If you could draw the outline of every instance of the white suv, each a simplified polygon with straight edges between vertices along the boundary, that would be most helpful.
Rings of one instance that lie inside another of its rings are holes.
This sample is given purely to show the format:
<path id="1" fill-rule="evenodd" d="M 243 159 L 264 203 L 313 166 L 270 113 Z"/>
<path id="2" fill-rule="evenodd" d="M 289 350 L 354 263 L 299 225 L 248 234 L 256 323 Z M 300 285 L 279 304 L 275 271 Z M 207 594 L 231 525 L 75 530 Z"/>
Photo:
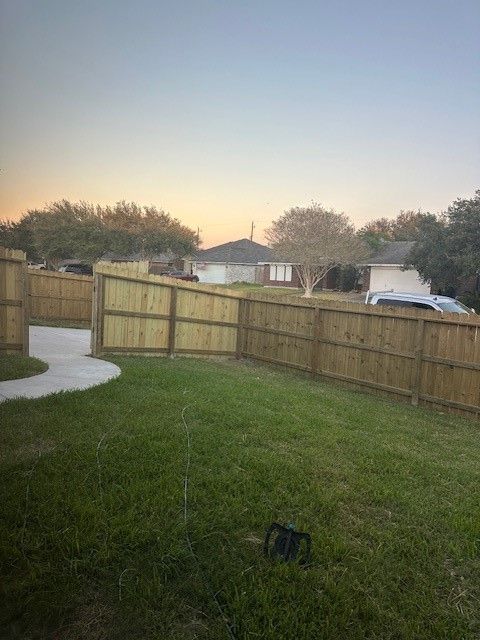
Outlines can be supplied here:
<path id="1" fill-rule="evenodd" d="M 368 291 L 365 302 L 367 304 L 390 306 L 410 307 L 452 313 L 471 314 L 475 311 L 467 307 L 457 300 L 449 297 L 439 295 L 407 293 L 389 291 L 373 292 Z"/>

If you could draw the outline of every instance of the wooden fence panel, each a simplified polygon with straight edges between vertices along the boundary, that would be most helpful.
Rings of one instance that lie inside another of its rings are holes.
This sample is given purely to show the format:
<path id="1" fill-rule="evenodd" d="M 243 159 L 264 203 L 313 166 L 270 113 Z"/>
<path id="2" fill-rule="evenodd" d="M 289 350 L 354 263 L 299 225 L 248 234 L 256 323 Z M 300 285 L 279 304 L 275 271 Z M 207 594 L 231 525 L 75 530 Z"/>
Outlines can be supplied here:
<path id="1" fill-rule="evenodd" d="M 442 324 L 431 322 L 426 323 L 422 361 L 421 387 L 424 400 L 429 400 L 433 403 L 445 406 L 455 406 L 469 410 L 475 411 L 475 407 L 480 406 L 480 324 L 467 324 L 463 321 L 458 323 Z M 437 398 L 436 402 L 430 398 Z"/>
<path id="2" fill-rule="evenodd" d="M 480 408 L 480 319 L 474 316 L 442 315 L 427 311 L 378 308 L 358 304 L 318 301 L 308 301 L 303 309 L 316 307 L 312 315 L 297 316 L 292 310 L 286 319 L 275 310 L 279 306 L 292 309 L 302 304 L 263 299 L 262 305 L 256 297 L 248 302 L 246 337 L 242 338 L 244 355 L 298 369 L 310 370 L 312 374 L 331 378 L 399 399 L 409 399 L 412 404 L 425 404 L 443 409 L 447 406 L 453 410 L 478 415 Z M 297 337 L 281 333 L 289 330 Z M 262 326 L 263 330 L 254 329 L 253 325 Z"/>
<path id="3" fill-rule="evenodd" d="M 0 246 L 0 354 L 20 354 L 29 355 L 28 288 L 26 255 L 23 251 L 7 249 Z"/>
<path id="4" fill-rule="evenodd" d="M 314 309 L 306 307 L 295 307 L 280 305 L 272 305 L 264 301 L 246 300 L 248 321 L 245 326 L 245 342 L 244 355 L 253 358 L 257 357 L 267 362 L 275 362 L 288 365 L 305 371 L 310 368 L 314 328 Z"/>
<path id="5" fill-rule="evenodd" d="M 116 265 L 97 264 L 95 275 L 94 336 L 91 348 L 96 355 L 105 352 L 135 352 L 175 354 L 180 353 L 215 355 L 235 355 L 237 346 L 237 324 L 240 295 L 227 293 L 222 289 L 206 289 L 169 278 L 139 273 Z"/>
<path id="6" fill-rule="evenodd" d="M 168 354 L 191 354 L 243 356 L 309 372 L 313 376 L 323 377 L 393 398 L 476 416 L 480 414 L 480 318 L 475 316 L 443 315 L 433 312 L 317 300 L 293 302 L 242 295 L 235 291 L 196 285 L 157 276 L 150 276 L 103 265 L 96 270 L 95 283 L 93 352 L 97 354 L 108 352 L 136 352 Z"/>
<path id="7" fill-rule="evenodd" d="M 167 352 L 168 346 L 170 298 L 171 290 L 167 288 L 162 289 L 145 281 L 132 281 L 110 277 L 103 277 L 103 337 L 102 350 L 113 351 L 138 351 Z"/>
<path id="8" fill-rule="evenodd" d="M 232 355 L 236 349 L 239 299 L 216 295 L 209 291 L 195 291 L 191 289 L 177 288 L 176 323 L 176 346 L 175 351 L 179 353 L 207 353 L 221 355 L 228 354 Z"/>
<path id="9" fill-rule="evenodd" d="M 30 314 L 33 319 L 59 321 L 63 320 L 90 323 L 92 315 L 92 300 L 93 278 L 89 276 L 41 270 L 28 269 L 30 308 Z"/>
<path id="10" fill-rule="evenodd" d="M 150 264 L 148 260 L 140 261 L 132 261 L 118 262 L 107 260 L 101 260 L 96 263 L 96 269 L 101 269 L 103 265 L 107 267 L 121 268 L 123 272 L 124 271 L 130 272 L 132 275 L 139 274 L 149 274 L 149 264 Z"/>
<path id="11" fill-rule="evenodd" d="M 322 309 L 324 333 L 321 339 L 324 345 L 325 365 L 321 368 L 322 373 L 338 374 L 343 377 L 349 377 L 367 383 L 371 386 L 388 387 L 393 392 L 403 395 L 410 387 L 412 353 L 410 340 L 412 320 L 405 318 L 386 318 L 382 316 L 363 314 L 350 314 L 342 311 Z"/>

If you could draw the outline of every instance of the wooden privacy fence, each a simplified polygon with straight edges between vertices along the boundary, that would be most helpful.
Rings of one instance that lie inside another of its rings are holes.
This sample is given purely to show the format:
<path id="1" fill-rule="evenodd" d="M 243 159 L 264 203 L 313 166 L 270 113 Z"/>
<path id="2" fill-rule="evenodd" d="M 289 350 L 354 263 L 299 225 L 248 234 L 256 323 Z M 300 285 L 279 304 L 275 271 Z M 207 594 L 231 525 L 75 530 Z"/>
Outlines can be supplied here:
<path id="1" fill-rule="evenodd" d="M 477 316 L 443 315 L 428 311 L 380 307 L 318 300 L 293 302 L 274 299 L 246 298 L 237 292 L 183 283 L 158 276 L 134 275 L 115 267 L 101 267 L 95 275 L 94 317 L 92 347 L 94 355 L 105 353 L 187 354 L 241 356 L 308 372 L 312 375 L 332 379 L 380 394 L 396 398 L 476 416 L 480 414 L 480 320 Z"/>
<path id="2" fill-rule="evenodd" d="M 93 277 L 69 273 L 29 269 L 28 272 L 29 280 L 30 314 L 31 318 L 41 320 L 78 322 L 85 323 L 91 323 L 92 313 Z M 118 264 L 107 262 L 98 262 L 98 268 L 105 267 L 121 268 L 132 274 L 148 273 L 148 261 L 138 261 Z"/>
<path id="3" fill-rule="evenodd" d="M 93 277 L 67 273 L 29 269 L 28 274 L 29 282 L 30 316 L 35 319 L 58 321 L 60 320 L 90 323 L 92 314 L 92 303 Z"/>
<path id="4" fill-rule="evenodd" d="M 121 262 L 119 261 L 116 262 L 111 260 L 101 260 L 96 263 L 96 269 L 100 268 L 103 266 L 109 267 L 112 266 L 126 270 L 132 273 L 138 273 L 149 274 L 149 269 L 150 263 L 148 260 L 130 261 Z"/>
<path id="5" fill-rule="evenodd" d="M 7 249 L 0 247 L 0 354 L 19 354 L 28 355 L 29 351 L 28 293 L 27 268 L 26 256 L 23 251 Z"/>
<path id="6" fill-rule="evenodd" d="M 122 267 L 98 265 L 95 274 L 93 318 L 92 351 L 95 356 L 107 352 L 117 352 L 171 354 L 231 355 L 236 354 L 239 305 L 241 294 L 220 289 L 201 287 L 159 276 L 144 274 L 134 274 Z"/>
<path id="7" fill-rule="evenodd" d="M 330 378 L 398 399 L 407 399 L 413 404 L 425 404 L 449 408 L 478 415 L 480 411 L 480 318 L 427 311 L 380 307 L 358 304 L 320 301 L 310 305 L 250 299 L 246 303 L 243 323 L 242 355 L 310 372 L 314 376 Z"/>

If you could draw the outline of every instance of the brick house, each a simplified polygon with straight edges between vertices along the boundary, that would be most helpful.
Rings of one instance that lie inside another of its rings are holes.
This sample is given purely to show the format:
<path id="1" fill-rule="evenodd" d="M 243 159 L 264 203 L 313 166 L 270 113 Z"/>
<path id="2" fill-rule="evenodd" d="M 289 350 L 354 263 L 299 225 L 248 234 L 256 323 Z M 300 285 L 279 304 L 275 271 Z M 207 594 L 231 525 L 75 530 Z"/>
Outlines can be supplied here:
<path id="1" fill-rule="evenodd" d="M 273 253 L 270 248 L 247 239 L 243 239 L 226 243 L 203 250 L 199 250 L 191 260 L 186 262 L 186 268 L 199 277 L 199 282 L 217 284 L 230 284 L 234 282 L 263 283 L 263 269 L 261 265 L 272 259 Z"/>

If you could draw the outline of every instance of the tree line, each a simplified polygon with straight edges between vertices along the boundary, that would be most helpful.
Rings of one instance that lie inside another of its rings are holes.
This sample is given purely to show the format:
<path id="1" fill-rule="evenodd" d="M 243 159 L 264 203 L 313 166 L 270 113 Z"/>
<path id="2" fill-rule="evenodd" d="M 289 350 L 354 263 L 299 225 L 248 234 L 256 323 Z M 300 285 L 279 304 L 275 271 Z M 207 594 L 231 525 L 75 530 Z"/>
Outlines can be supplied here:
<path id="1" fill-rule="evenodd" d="M 76 258 L 91 263 L 100 258 L 108 251 L 124 256 L 135 254 L 145 260 L 156 254 L 171 251 L 174 255 L 182 256 L 193 253 L 196 249 L 198 239 L 194 231 L 166 212 L 153 206 L 142 206 L 132 202 L 119 201 L 112 206 L 104 206 L 83 202 L 71 203 L 67 199 L 49 204 L 42 209 L 29 210 L 18 221 L 0 220 L 0 245 L 25 250 L 30 261 L 45 260 L 51 266 L 56 267 L 61 259 Z"/>
<path id="2" fill-rule="evenodd" d="M 348 216 L 314 202 L 306 207 L 294 207 L 284 212 L 266 231 L 266 236 L 278 259 L 295 264 L 306 296 L 311 295 L 314 286 L 332 269 L 340 267 L 340 276 L 346 284 L 345 289 L 353 288 L 357 264 L 364 262 L 387 241 L 409 240 L 416 242 L 404 266 L 417 268 L 424 281 L 430 281 L 445 293 L 454 294 L 462 280 L 480 275 L 480 189 L 470 198 L 458 198 L 440 215 L 417 211 L 401 211 L 394 220 L 383 217 L 370 221 L 357 232 Z M 95 205 L 85 202 L 73 203 L 62 199 L 41 209 L 28 210 L 19 221 L 0 221 L 0 245 L 25 250 L 29 260 L 45 260 L 54 268 L 61 259 L 76 258 L 92 263 L 108 251 L 121 255 L 135 255 L 148 260 L 158 253 L 170 252 L 180 257 L 194 253 L 198 246 L 198 239 L 194 231 L 169 214 L 153 206 L 142 206 L 132 202 L 121 201 L 112 206 Z"/>

